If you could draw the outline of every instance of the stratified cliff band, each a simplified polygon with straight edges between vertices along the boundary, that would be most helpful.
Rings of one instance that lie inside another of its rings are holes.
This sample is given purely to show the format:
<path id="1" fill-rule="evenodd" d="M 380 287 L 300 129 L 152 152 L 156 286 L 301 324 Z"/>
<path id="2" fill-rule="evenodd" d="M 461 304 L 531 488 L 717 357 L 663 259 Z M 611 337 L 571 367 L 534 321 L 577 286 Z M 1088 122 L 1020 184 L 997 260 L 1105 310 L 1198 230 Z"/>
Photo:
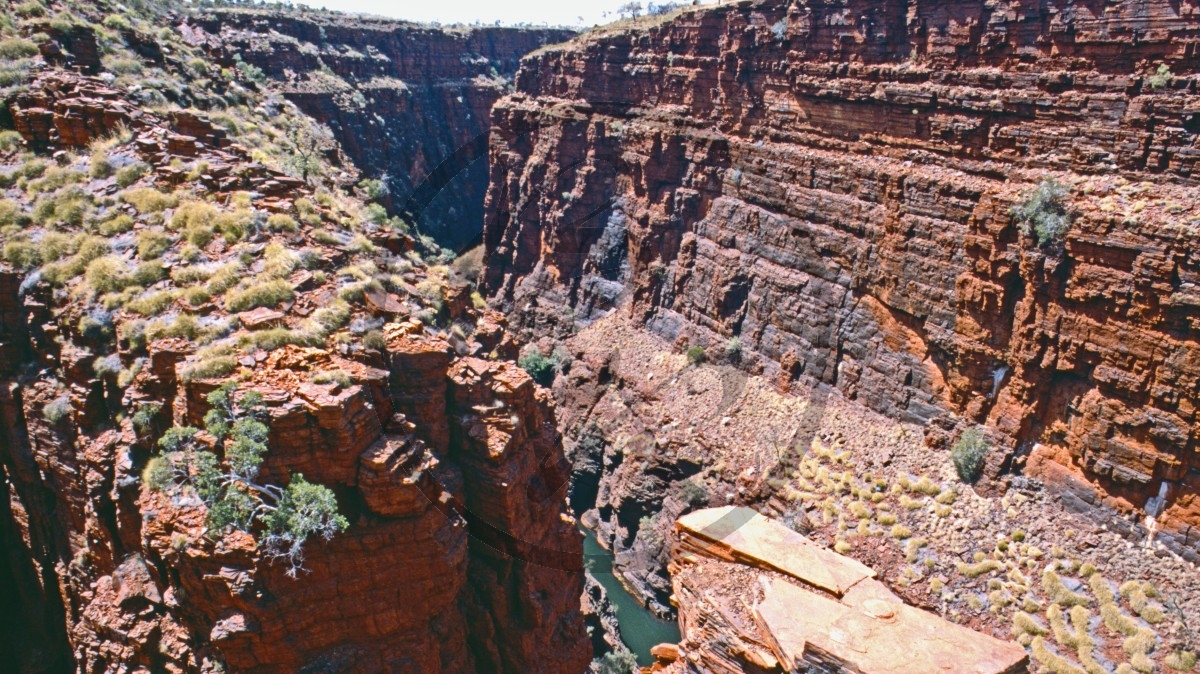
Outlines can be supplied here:
<path id="1" fill-rule="evenodd" d="M 1200 549 L 1196 417 L 1200 393 L 1200 266 L 1194 172 L 1197 159 L 1197 5 L 1192 2 L 1105 3 L 859 2 L 744 2 L 596 32 L 528 56 L 517 76 L 517 92 L 496 105 L 485 233 L 487 292 L 531 333 L 565 335 L 617 306 L 665 340 L 718 355 L 735 337 L 744 369 L 789 381 L 819 381 L 894 419 L 928 425 L 927 443 L 945 449 L 969 423 L 985 425 L 1002 449 L 989 455 L 989 476 L 1017 467 L 1060 486 L 1072 507 L 1087 509 L 1109 498 L 1124 510 L 1167 504 L 1158 521 L 1176 551 L 1194 560 Z M 1042 247 L 1012 211 L 1050 177 L 1065 185 L 1073 223 L 1060 244 Z"/>

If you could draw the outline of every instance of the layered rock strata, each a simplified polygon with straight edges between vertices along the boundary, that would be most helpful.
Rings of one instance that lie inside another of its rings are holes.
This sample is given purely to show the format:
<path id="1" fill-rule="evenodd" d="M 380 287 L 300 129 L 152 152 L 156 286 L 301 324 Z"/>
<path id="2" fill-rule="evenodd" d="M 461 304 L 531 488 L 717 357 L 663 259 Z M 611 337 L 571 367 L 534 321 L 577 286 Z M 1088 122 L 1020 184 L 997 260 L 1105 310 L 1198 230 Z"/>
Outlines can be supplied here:
<path id="1" fill-rule="evenodd" d="M 540 47 L 565 40 L 575 33 L 569 30 L 509 28 L 441 28 L 379 18 L 310 12 L 281 14 L 256 11 L 216 11 L 195 17 L 181 29 L 187 39 L 205 48 L 220 64 L 233 67 L 238 59 L 264 71 L 272 87 L 331 130 L 340 147 L 366 177 L 384 179 L 391 191 L 382 202 L 411 218 L 423 233 L 431 234 L 444 245 L 458 251 L 477 238 L 482 227 L 484 198 L 488 177 L 485 157 L 492 104 L 510 90 L 520 57 Z"/>
<path id="2" fill-rule="evenodd" d="M 495 107 L 486 229 L 486 290 L 529 334 L 564 336 L 616 307 L 664 339 L 775 379 L 784 390 L 800 379 L 834 386 L 846 397 L 900 420 L 929 425 L 928 444 L 945 449 L 968 424 L 986 425 L 993 439 L 987 474 L 1021 467 L 1032 452 L 1034 473 L 1062 487 L 1075 508 L 1150 506 L 1176 551 L 1196 555 L 1196 406 L 1200 398 L 1196 246 L 1200 216 L 1195 204 L 1197 22 L 1195 4 L 1050 2 L 1033 9 L 1017 4 L 930 2 L 902 3 L 743 2 L 600 31 L 527 57 L 517 77 L 517 91 Z M 1012 213 L 1036 185 L 1052 177 L 1066 186 L 1073 223 L 1062 242 L 1042 247 Z"/>

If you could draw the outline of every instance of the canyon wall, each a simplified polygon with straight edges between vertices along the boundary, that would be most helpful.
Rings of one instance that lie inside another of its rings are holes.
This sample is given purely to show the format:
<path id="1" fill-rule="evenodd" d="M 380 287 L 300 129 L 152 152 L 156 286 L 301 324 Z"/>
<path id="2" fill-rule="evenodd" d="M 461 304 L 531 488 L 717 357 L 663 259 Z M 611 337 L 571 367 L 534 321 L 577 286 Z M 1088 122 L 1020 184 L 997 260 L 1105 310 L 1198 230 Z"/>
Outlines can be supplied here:
<path id="1" fill-rule="evenodd" d="M 0 596 L 5 605 L 0 667 L 17 672 L 264 672 L 301 671 L 459 673 L 540 671 L 576 674 L 586 669 L 591 650 L 582 616 L 582 538 L 565 505 L 561 450 L 552 401 L 514 362 L 477 359 L 504 336 L 503 318 L 482 315 L 465 300 L 465 283 L 432 278 L 413 238 L 385 231 L 357 247 L 313 235 L 313 225 L 359 207 L 345 195 L 316 199 L 314 186 L 265 167 L 196 111 L 158 114 L 133 105 L 101 79 L 48 70 L 7 108 L 28 146 L 54 150 L 77 175 L 78 193 L 98 195 L 141 236 L 160 232 L 159 273 L 133 292 L 168 298 L 160 309 L 140 309 L 128 300 L 100 306 L 82 271 L 56 288 L 37 271 L 0 273 L 0 560 Z M 167 493 L 150 487 L 142 473 L 168 427 L 206 425 L 207 394 L 227 381 L 264 396 L 268 451 L 260 472 L 280 485 L 298 475 L 332 490 L 349 527 L 329 540 L 308 539 L 297 578 L 245 531 L 210 529 L 204 503 L 190 490 Z M 220 264 L 246 278 L 264 272 L 263 250 L 281 267 L 288 298 L 241 311 L 222 293 L 205 293 L 186 305 L 164 267 L 208 278 Z M 174 214 L 131 206 L 134 194 L 157 195 L 178 212 L 201 207 L 243 199 L 245 216 L 258 223 L 285 217 L 284 227 L 205 239 L 186 254 L 187 237 L 162 233 Z M 111 175 L 87 176 L 88 156 L 71 154 L 121 126 L 128 138 L 112 141 L 105 161 L 142 168 L 124 193 Z M 342 293 L 346 271 L 357 265 L 390 265 L 399 272 L 386 290 L 378 281 L 355 296 Z M 428 280 L 437 288 L 436 305 L 459 322 L 458 338 L 428 324 L 440 321 L 412 289 Z M 113 262 L 125 266 L 139 248 L 131 231 L 112 236 Z M 309 318 L 338 306 L 340 338 L 316 330 Z M 4 204 L 20 214 L 32 197 L 9 189 Z M 215 352 L 227 361 L 220 371 L 192 372 Z M 359 326 L 369 326 L 378 343 L 360 347 Z M 297 202 L 310 204 L 305 228 L 296 224 Z M 192 331 L 156 333 L 155 327 L 191 324 Z M 205 339 L 184 316 L 218 332 Z M 186 159 L 202 171 L 180 170 Z"/>
<path id="2" fill-rule="evenodd" d="M 494 107 L 490 183 L 485 212 L 486 291 L 528 335 L 566 337 L 614 309 L 681 349 L 701 347 L 711 362 L 735 354 L 738 369 L 774 379 L 781 390 L 816 383 L 897 420 L 925 425 L 930 451 L 944 451 L 967 425 L 985 425 L 992 442 L 985 481 L 1021 469 L 1058 487 L 1070 507 L 1084 510 L 1104 504 L 1132 511 L 1165 494 L 1160 522 L 1174 549 L 1193 559 L 1200 548 L 1196 414 L 1200 395 L 1200 255 L 1200 212 L 1196 206 L 1198 7 L 1195 2 L 1103 3 L 1061 0 L 1046 3 L 842 2 L 743 2 L 607 27 L 524 59 L 514 92 Z M 1073 222 L 1063 240 L 1042 247 L 1012 212 L 1048 177 L 1066 185 Z M 588 372 L 604 374 L 604 357 L 587 359 Z"/>
<path id="3" fill-rule="evenodd" d="M 312 12 L 296 13 L 220 10 L 189 17 L 181 32 L 194 44 L 203 45 L 216 62 L 228 68 L 240 60 L 261 69 L 270 81 L 269 86 L 297 104 L 303 111 L 330 128 L 341 149 L 366 178 L 385 178 L 391 193 L 382 201 L 394 212 L 406 215 L 424 232 L 456 251 L 476 240 L 482 227 L 483 202 L 488 178 L 486 156 L 491 105 L 510 90 L 520 57 L 545 45 L 562 41 L 575 34 L 571 30 L 486 27 L 436 27 L 372 17 Z"/>

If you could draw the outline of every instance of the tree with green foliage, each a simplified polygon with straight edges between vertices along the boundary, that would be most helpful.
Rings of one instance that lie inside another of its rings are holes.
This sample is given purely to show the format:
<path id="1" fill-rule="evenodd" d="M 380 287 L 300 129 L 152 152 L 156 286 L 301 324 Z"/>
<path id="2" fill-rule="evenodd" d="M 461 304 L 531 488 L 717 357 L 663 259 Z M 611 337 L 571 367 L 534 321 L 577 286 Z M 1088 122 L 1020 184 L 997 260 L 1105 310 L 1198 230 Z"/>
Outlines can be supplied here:
<path id="1" fill-rule="evenodd" d="M 199 439 L 200 429 L 188 426 L 170 428 L 159 440 L 160 454 L 150 461 L 142 476 L 151 489 L 176 495 L 185 490 L 193 491 L 208 507 L 207 526 L 219 536 L 235 529 L 255 535 L 266 556 L 288 564 L 288 576 L 295 577 L 303 566 L 303 545 L 310 537 L 319 536 L 328 540 L 348 527 L 348 521 L 338 513 L 335 494 L 326 487 L 310 483 L 300 474 L 293 475 L 285 488 L 259 481 L 259 472 L 267 451 L 268 427 L 260 420 L 265 413 L 261 394 L 251 391 L 236 397 L 236 385 L 229 382 L 206 396 L 211 408 L 204 418 L 205 429 L 215 442 L 208 448 Z"/>
<path id="2" fill-rule="evenodd" d="M 325 166 L 325 156 L 336 148 L 336 143 L 333 134 L 327 126 L 299 118 L 288 118 L 284 123 L 286 137 L 290 148 L 284 160 L 285 170 L 307 182 L 312 178 L 317 178 L 321 176 Z"/>
<path id="3" fill-rule="evenodd" d="M 1013 209 L 1012 213 L 1026 235 L 1031 235 L 1036 239 L 1039 246 L 1045 248 L 1056 248 L 1060 246 L 1071 223 L 1071 216 L 1067 208 L 1069 193 L 1068 188 L 1052 177 L 1041 181 L 1033 191 L 1028 194 L 1024 201 Z"/>
<path id="4" fill-rule="evenodd" d="M 554 358 L 545 356 L 538 349 L 532 349 L 518 359 L 518 365 L 528 373 L 537 383 L 547 387 L 552 384 L 559 364 Z"/>

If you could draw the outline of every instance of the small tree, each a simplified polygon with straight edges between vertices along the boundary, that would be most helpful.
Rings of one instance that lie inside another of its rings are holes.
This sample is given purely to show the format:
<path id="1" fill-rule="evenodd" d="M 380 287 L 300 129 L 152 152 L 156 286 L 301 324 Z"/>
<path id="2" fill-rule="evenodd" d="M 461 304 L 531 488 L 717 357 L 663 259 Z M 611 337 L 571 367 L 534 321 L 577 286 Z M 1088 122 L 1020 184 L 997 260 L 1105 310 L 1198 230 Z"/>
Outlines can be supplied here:
<path id="1" fill-rule="evenodd" d="M 628 2 L 620 6 L 617 10 L 618 14 L 623 17 L 636 18 L 642 14 L 642 3 L 634 1 L 636 2 Z"/>
<path id="2" fill-rule="evenodd" d="M 215 441 L 211 448 L 203 446 L 198 437 L 200 430 L 190 426 L 170 428 L 158 442 L 162 452 L 150 461 L 142 475 L 149 488 L 176 495 L 186 489 L 195 493 L 208 507 L 207 526 L 220 535 L 234 529 L 257 535 L 260 547 L 269 558 L 281 560 L 288 564 L 287 574 L 294 578 L 303 565 L 303 544 L 314 534 L 328 540 L 348 526 L 347 520 L 337 512 L 336 496 L 326 487 L 307 482 L 301 474 L 293 475 L 286 488 L 259 481 L 259 471 L 267 451 L 268 428 L 260 419 L 264 412 L 261 394 L 251 391 L 236 399 L 236 386 L 230 382 L 209 394 L 207 399 L 212 407 L 204 418 L 205 428 Z"/>
<path id="3" fill-rule="evenodd" d="M 704 363 L 707 359 L 707 354 L 704 348 L 700 346 L 693 346 L 686 351 L 687 358 L 690 365 L 698 365 Z"/>
<path id="4" fill-rule="evenodd" d="M 311 176 L 317 176 L 322 173 L 325 155 L 336 147 L 333 135 L 327 126 L 292 117 L 285 124 L 286 137 L 291 146 L 290 151 L 284 159 L 285 169 L 307 182 Z"/>
<path id="5" fill-rule="evenodd" d="M 1026 234 L 1034 236 L 1042 248 L 1060 245 L 1071 223 L 1071 217 L 1066 205 L 1069 194 L 1068 189 L 1054 178 L 1049 178 L 1040 182 L 1021 204 L 1014 208 L 1012 213 Z"/>
<path id="6" fill-rule="evenodd" d="M 958 475 L 964 483 L 974 483 L 979 477 L 985 464 L 986 455 L 990 448 L 988 440 L 978 429 L 973 428 L 965 431 L 952 448 L 951 457 Z"/>

